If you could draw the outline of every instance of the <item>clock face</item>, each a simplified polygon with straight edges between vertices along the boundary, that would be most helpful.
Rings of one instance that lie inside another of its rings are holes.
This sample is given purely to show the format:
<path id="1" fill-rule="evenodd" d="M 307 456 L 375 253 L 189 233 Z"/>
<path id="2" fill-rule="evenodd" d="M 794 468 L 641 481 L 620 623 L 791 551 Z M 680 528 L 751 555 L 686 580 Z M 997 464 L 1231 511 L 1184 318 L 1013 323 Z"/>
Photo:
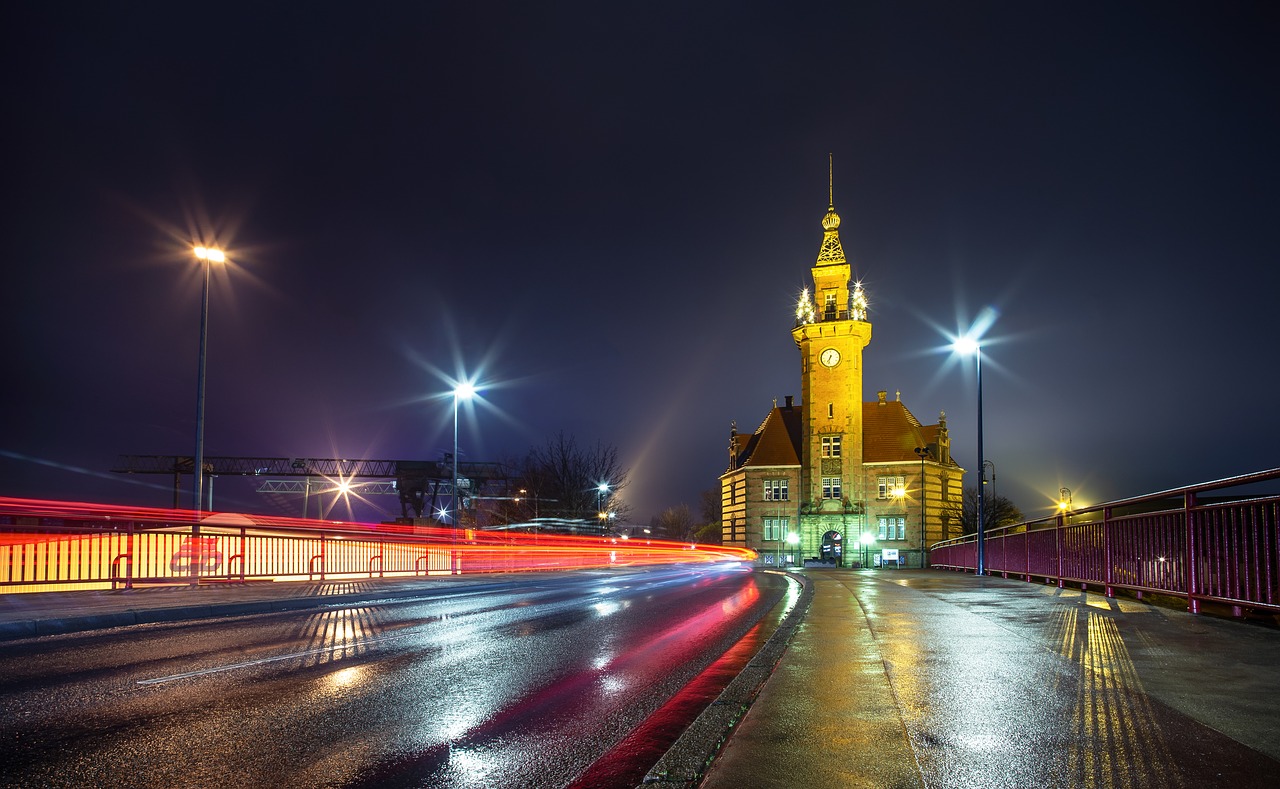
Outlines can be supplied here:
<path id="1" fill-rule="evenodd" d="M 839 363 L 840 359 L 840 354 L 835 348 L 829 348 L 822 351 L 820 355 L 820 361 L 824 366 L 833 367 Z"/>

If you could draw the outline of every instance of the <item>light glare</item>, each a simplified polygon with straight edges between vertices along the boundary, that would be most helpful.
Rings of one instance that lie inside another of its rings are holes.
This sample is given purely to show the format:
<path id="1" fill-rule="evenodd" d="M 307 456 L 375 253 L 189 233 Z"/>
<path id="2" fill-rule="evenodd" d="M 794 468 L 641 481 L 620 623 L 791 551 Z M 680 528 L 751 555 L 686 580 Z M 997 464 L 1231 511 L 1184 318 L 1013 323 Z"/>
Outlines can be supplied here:
<path id="1" fill-rule="evenodd" d="M 213 262 L 225 262 L 226 258 L 225 254 L 222 250 L 215 248 L 209 248 L 201 246 L 196 246 L 193 251 L 197 259 L 206 260 Z"/>

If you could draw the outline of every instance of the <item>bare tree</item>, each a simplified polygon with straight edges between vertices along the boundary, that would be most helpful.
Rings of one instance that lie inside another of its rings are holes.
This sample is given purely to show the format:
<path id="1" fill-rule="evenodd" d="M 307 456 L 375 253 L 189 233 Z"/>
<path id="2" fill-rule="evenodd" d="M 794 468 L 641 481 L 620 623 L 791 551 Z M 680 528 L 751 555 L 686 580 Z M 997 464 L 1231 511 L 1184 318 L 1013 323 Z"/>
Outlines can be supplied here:
<path id="1" fill-rule="evenodd" d="M 545 445 L 532 448 L 523 459 L 513 464 L 514 470 L 510 484 L 512 491 L 523 490 L 521 512 L 527 513 L 535 506 L 538 516 L 589 519 L 595 519 L 600 511 L 613 513 L 618 521 L 626 520 L 631 508 L 618 496 L 628 483 L 628 471 L 622 468 L 616 448 L 599 443 L 588 449 L 580 447 L 575 438 L 561 432 L 548 439 Z M 602 492 L 601 484 L 608 488 Z"/>
<path id="2" fill-rule="evenodd" d="M 680 541 L 691 541 L 697 529 L 695 522 L 689 507 L 684 504 L 666 509 L 652 519 L 650 527 L 654 536 L 664 539 Z"/>
<path id="3" fill-rule="evenodd" d="M 950 500 L 943 507 L 942 516 L 945 522 L 960 525 L 962 535 L 974 534 L 977 530 L 977 488 L 965 488 L 960 500 Z M 983 497 L 983 515 L 984 531 L 1007 525 L 1018 523 L 1025 519 L 1022 513 L 1008 498 L 992 494 Z"/>
<path id="4" fill-rule="evenodd" d="M 701 524 L 696 530 L 693 538 L 697 543 L 718 545 L 722 543 L 721 516 L 721 492 L 718 486 L 703 490 L 700 495 L 701 513 Z"/>

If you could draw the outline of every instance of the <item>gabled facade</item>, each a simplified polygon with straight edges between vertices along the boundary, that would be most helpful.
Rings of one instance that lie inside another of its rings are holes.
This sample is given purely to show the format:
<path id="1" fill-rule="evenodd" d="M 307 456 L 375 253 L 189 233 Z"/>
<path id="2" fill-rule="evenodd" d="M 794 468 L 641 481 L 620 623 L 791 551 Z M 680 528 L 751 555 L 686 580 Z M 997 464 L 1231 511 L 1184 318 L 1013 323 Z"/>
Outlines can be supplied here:
<path id="1" fill-rule="evenodd" d="M 844 566 L 867 562 L 887 549 L 898 551 L 899 564 L 922 567 L 927 546 L 959 530 L 944 519 L 947 503 L 960 498 L 964 471 L 952 461 L 945 414 L 934 425 L 922 425 L 900 400 L 880 391 L 876 401 L 864 402 L 862 356 L 872 337 L 865 294 L 852 275 L 838 235 L 840 220 L 832 200 L 822 220 L 823 238 L 812 272 L 813 290 L 802 293 L 791 332 L 799 351 L 801 370 L 801 404 L 788 395 L 782 408 L 776 404 L 753 435 L 740 435 L 731 427 L 729 467 L 721 477 L 723 544 L 756 549 L 763 564 L 789 564 L 815 559 Z"/>

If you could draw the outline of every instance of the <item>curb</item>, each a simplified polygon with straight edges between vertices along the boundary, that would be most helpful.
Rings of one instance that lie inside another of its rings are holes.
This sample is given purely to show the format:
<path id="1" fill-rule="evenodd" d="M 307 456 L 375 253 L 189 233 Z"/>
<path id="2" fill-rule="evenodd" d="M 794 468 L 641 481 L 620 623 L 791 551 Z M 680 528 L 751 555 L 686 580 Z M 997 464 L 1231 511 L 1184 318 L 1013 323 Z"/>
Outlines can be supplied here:
<path id="1" fill-rule="evenodd" d="M 795 605 L 758 653 L 721 693 L 695 720 L 650 770 L 643 780 L 640 789 L 693 789 L 699 784 L 714 760 L 777 666 L 809 608 L 814 592 L 812 580 L 802 575 L 787 572 L 786 576 L 801 587 L 801 593 Z"/>

